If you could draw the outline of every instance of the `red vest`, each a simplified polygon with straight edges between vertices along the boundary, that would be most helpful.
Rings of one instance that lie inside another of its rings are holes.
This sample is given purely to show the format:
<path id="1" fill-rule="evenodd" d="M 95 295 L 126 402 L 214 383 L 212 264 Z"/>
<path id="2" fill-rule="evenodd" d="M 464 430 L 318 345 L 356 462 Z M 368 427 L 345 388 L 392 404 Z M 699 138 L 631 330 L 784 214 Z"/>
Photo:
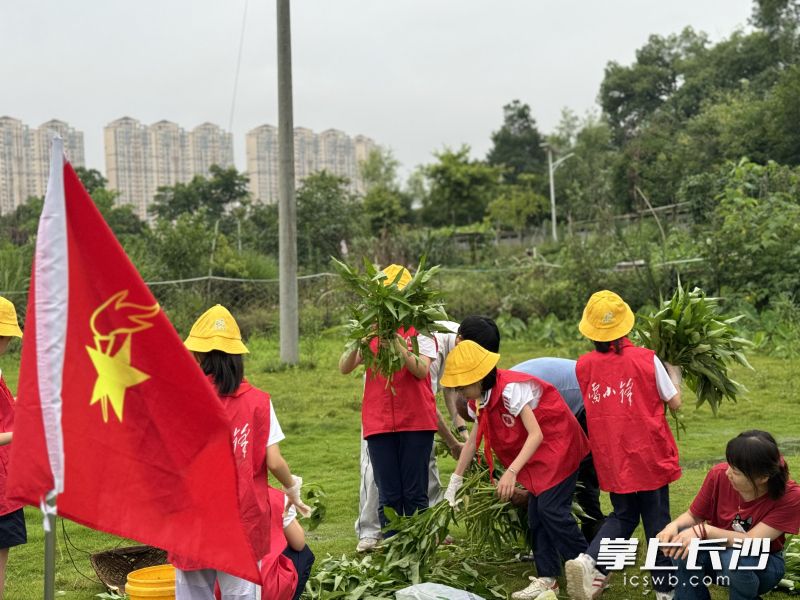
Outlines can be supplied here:
<path id="1" fill-rule="evenodd" d="M 9 501 L 6 497 L 6 483 L 8 466 L 10 458 L 10 445 L 0 446 L 0 515 L 4 515 L 15 511 L 23 506 L 23 503 Z M 15 402 L 14 398 L 1 375 L 0 378 L 0 431 L 3 432 L 13 431 Z"/>
<path id="2" fill-rule="evenodd" d="M 285 495 L 277 489 L 270 488 L 271 520 L 270 548 L 269 553 L 262 558 L 260 569 L 262 580 L 261 596 L 262 600 L 291 600 L 294 596 L 298 581 L 298 574 L 291 559 L 281 553 L 287 548 L 287 542 L 283 528 L 283 516 L 285 500 Z"/>
<path id="3" fill-rule="evenodd" d="M 621 494 L 658 489 L 678 479 L 681 475 L 676 444 L 665 416 L 665 404 L 659 395 L 656 383 L 654 353 L 650 350 L 634 346 L 626 337 L 622 343 L 622 351 L 619 355 L 612 349 L 607 353 L 591 352 L 580 357 L 576 367 L 576 373 L 583 396 L 592 455 L 602 490 Z"/>
<path id="4" fill-rule="evenodd" d="M 497 382 L 491 391 L 487 405 L 480 410 L 478 421 L 478 446 L 484 438 L 484 455 L 491 468 L 491 450 L 495 453 L 502 464 L 507 467 L 515 460 L 529 435 L 520 417 L 515 417 L 507 411 L 501 394 L 508 383 L 533 382 L 541 387 L 542 393 L 537 406 L 533 411 L 543 435 L 543 440 L 527 463 L 517 474 L 517 481 L 535 495 L 539 495 L 563 481 L 577 470 L 581 461 L 589 452 L 588 441 L 576 419 L 555 387 L 534 376 L 514 371 L 497 369 Z M 475 409 L 474 401 L 470 401 L 471 409 Z"/>
<path id="5" fill-rule="evenodd" d="M 270 415 L 270 398 L 268 394 L 252 386 L 245 379 L 233 395 L 219 397 L 225 409 L 229 423 L 236 467 L 240 511 L 242 523 L 254 553 L 254 561 L 268 553 L 270 549 L 271 512 L 270 507 L 268 477 L 266 461 L 266 450 L 269 433 Z M 206 568 L 207 566 L 170 554 L 169 560 L 179 569 L 188 570 Z M 214 482 L 208 481 L 209 494 L 214 494 Z"/>
<path id="6" fill-rule="evenodd" d="M 363 438 L 382 433 L 405 431 L 437 431 L 438 425 L 435 399 L 431 389 L 430 376 L 418 380 L 407 368 L 403 368 L 391 376 L 391 386 L 387 386 L 385 378 L 369 369 L 366 375 L 362 408 Z M 410 338 L 417 335 L 417 331 L 412 328 L 407 331 L 399 330 L 400 335 L 407 340 L 411 349 Z M 378 339 L 374 338 L 371 345 L 373 353 L 377 352 Z"/>

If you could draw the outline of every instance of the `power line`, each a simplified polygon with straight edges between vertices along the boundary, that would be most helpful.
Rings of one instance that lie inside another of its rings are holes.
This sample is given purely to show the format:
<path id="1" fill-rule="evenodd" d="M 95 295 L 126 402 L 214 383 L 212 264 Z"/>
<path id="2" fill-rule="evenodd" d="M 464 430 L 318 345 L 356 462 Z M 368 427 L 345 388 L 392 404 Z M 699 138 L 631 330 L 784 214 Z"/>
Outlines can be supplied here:
<path id="1" fill-rule="evenodd" d="M 240 69 L 241 61 L 242 57 L 248 6 L 248 0 L 245 0 L 240 35 L 239 46 L 235 72 L 235 76 L 233 90 L 229 121 L 228 131 L 232 132 L 236 102 Z"/>

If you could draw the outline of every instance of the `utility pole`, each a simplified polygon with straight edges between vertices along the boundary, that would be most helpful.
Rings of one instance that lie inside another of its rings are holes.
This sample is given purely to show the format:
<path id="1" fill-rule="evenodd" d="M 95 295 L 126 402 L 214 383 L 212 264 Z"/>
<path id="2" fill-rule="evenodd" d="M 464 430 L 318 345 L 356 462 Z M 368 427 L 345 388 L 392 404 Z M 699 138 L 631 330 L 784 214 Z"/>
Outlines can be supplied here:
<path id="1" fill-rule="evenodd" d="M 297 251 L 296 205 L 294 182 L 293 107 L 291 53 L 290 0 L 277 0 L 278 117 L 279 161 L 279 272 L 280 352 L 282 363 L 295 364 L 299 361 L 298 346 L 299 329 L 298 324 Z"/>
<path id="2" fill-rule="evenodd" d="M 560 158 L 554 163 L 553 160 L 552 149 L 549 144 L 545 142 L 540 145 L 547 150 L 548 160 L 549 181 L 551 208 L 551 216 L 552 236 L 553 242 L 558 241 L 557 228 L 557 221 L 555 195 L 554 176 L 555 170 L 566 160 L 571 157 L 575 153 L 570 153 Z"/>

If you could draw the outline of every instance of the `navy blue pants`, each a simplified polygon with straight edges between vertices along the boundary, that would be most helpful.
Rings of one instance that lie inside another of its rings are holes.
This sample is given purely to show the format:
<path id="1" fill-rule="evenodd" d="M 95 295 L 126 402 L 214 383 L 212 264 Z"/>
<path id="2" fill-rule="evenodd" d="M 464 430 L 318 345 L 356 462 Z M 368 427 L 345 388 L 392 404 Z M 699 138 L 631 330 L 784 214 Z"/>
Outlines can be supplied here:
<path id="1" fill-rule="evenodd" d="M 407 431 L 372 435 L 367 438 L 367 442 L 376 485 L 379 493 L 379 517 L 382 528 L 388 524 L 383 507 L 391 507 L 401 516 L 411 516 L 417 511 L 425 510 L 428 506 L 428 467 L 434 436 L 434 431 Z"/>
<path id="2" fill-rule="evenodd" d="M 614 510 L 607 517 L 602 527 L 590 544 L 587 554 L 596 560 L 599 552 L 601 540 L 605 538 L 621 538 L 630 539 L 641 519 L 644 527 L 646 539 L 654 538 L 671 520 L 669 505 L 669 489 L 667 484 L 657 490 L 622 494 L 610 493 L 610 499 Z M 665 577 L 657 576 L 668 571 L 654 571 L 653 586 L 658 592 L 666 592 L 672 589 Z M 668 567 L 672 565 L 671 559 L 659 551 L 655 562 L 658 567 Z M 607 570 L 604 566 L 597 565 L 598 570 L 605 574 Z"/>
<path id="3" fill-rule="evenodd" d="M 600 529 L 605 518 L 600 505 L 600 491 L 598 479 L 591 453 L 581 461 L 578 471 L 578 487 L 575 494 L 575 499 L 589 518 L 581 524 L 581 531 L 589 544 Z M 581 410 L 576 417 L 584 432 L 588 435 L 585 410 Z"/>
<path id="4" fill-rule="evenodd" d="M 298 581 L 293 600 L 298 600 L 303 592 L 310 575 L 311 569 L 314 563 L 315 557 L 307 544 L 301 551 L 294 551 L 291 547 L 287 547 L 283 552 L 292 562 L 298 575 Z"/>
<path id="5" fill-rule="evenodd" d="M 538 577 L 559 577 L 563 561 L 573 559 L 586 550 L 587 544 L 571 512 L 572 498 L 575 491 L 577 471 L 558 484 L 537 496 L 530 494 L 528 505 L 528 524 L 533 536 L 534 560 Z"/>
<path id="6" fill-rule="evenodd" d="M 711 553 L 699 551 L 697 563 L 701 570 L 688 570 L 686 560 L 676 559 L 675 563 L 678 567 L 678 572 L 670 572 L 676 575 L 675 600 L 710 600 L 711 596 L 707 586 L 708 582 L 729 586 L 729 600 L 751 600 L 757 598 L 773 589 L 782 579 L 785 569 L 784 556 L 779 552 L 770 554 L 766 567 L 762 570 L 730 570 L 731 557 L 735 549 L 730 548 L 720 553 L 722 568 L 721 572 L 714 570 L 711 564 Z M 759 563 L 760 557 L 739 557 L 738 566 L 754 567 Z"/>

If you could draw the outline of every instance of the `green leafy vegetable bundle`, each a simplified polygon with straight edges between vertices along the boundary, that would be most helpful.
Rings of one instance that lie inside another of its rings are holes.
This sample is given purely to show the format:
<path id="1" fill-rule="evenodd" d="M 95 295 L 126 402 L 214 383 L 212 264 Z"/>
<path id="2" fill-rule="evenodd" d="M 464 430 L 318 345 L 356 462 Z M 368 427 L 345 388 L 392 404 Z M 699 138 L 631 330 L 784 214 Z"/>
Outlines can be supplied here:
<path id="1" fill-rule="evenodd" d="M 800 536 L 788 536 L 784 547 L 785 569 L 784 577 L 780 583 L 779 586 L 790 591 L 800 592 Z"/>
<path id="2" fill-rule="evenodd" d="M 350 307 L 350 318 L 347 328 L 348 343 L 345 349 L 346 354 L 359 349 L 366 367 L 388 379 L 403 367 L 404 360 L 394 342 L 399 328 L 414 328 L 419 334 L 428 335 L 436 331 L 448 331 L 434 322 L 447 319 L 439 291 L 431 288 L 431 280 L 438 270 L 438 265 L 425 270 L 424 257 L 411 281 L 402 289 L 397 285 L 401 277 L 400 273 L 386 285 L 387 275 L 367 260 L 363 261 L 365 269 L 363 273 L 333 258 L 332 262 L 346 288 L 355 294 L 356 300 Z M 376 355 L 370 349 L 370 343 L 375 337 L 387 343 L 380 344 Z M 415 338 L 412 338 L 413 352 L 418 355 L 419 350 Z"/>
<path id="3" fill-rule="evenodd" d="M 723 398 L 727 398 L 734 402 L 745 388 L 730 377 L 728 367 L 735 363 L 752 369 L 743 352 L 753 344 L 739 336 L 734 326 L 744 315 L 728 318 L 721 314 L 717 298 L 708 298 L 699 287 L 691 291 L 684 290 L 679 281 L 678 287 L 672 298 L 663 302 L 661 308 L 653 314 L 638 316 L 635 330 L 644 346 L 654 351 L 661 360 L 681 368 L 686 385 L 696 394 L 698 407 L 707 401 L 715 415 Z"/>

